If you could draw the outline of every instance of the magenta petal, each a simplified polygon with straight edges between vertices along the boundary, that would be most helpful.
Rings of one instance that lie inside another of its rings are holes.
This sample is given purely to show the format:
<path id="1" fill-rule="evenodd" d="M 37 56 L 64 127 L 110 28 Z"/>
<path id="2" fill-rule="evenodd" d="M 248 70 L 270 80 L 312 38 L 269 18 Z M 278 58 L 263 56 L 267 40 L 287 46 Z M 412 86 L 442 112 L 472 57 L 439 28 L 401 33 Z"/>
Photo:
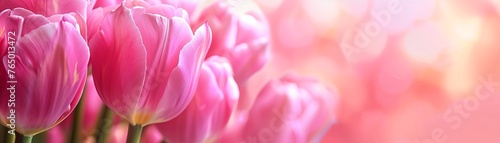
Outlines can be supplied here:
<path id="1" fill-rule="evenodd" d="M 105 104 L 119 115 L 128 119 L 132 116 L 131 111 L 134 111 L 140 95 L 146 73 L 146 52 L 140 34 L 139 30 L 135 25 L 131 11 L 123 6 L 121 6 L 115 11 L 110 13 L 104 18 L 100 29 L 90 41 L 91 54 L 92 56 L 91 60 L 95 84 L 100 96 Z"/>

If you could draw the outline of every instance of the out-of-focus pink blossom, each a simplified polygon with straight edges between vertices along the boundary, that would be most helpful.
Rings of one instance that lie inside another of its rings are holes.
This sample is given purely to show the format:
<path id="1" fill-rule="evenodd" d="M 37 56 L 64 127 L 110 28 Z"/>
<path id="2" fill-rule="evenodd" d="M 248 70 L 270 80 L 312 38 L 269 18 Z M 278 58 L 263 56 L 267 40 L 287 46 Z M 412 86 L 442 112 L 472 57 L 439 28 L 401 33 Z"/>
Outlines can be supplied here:
<path id="1" fill-rule="evenodd" d="M 235 76 L 235 80 L 239 83 L 245 82 L 251 76 L 262 68 L 268 59 L 268 52 L 267 48 L 269 44 L 268 37 L 268 32 L 266 20 L 262 14 L 255 11 L 251 11 L 242 15 L 237 14 L 232 7 L 222 2 L 216 2 L 203 10 L 199 16 L 192 19 L 192 26 L 195 27 L 202 24 L 207 21 L 213 31 L 213 39 L 212 44 L 207 56 L 208 57 L 216 55 L 228 58 L 233 68 Z"/>
<path id="2" fill-rule="evenodd" d="M 319 141 L 327 130 L 335 121 L 336 107 L 338 99 L 338 94 L 324 86 L 314 79 L 301 77 L 293 74 L 288 74 L 278 80 L 271 81 L 262 89 L 249 113 L 248 120 L 243 131 L 242 140 L 249 142 L 284 142 L 297 143 L 314 142 Z"/>
<path id="3" fill-rule="evenodd" d="M 65 141 L 66 136 L 64 131 L 63 130 L 61 126 L 57 126 L 53 128 L 49 130 L 48 129 L 46 136 L 47 136 L 45 141 L 47 142 L 54 143 L 64 143 Z"/>
<path id="4" fill-rule="evenodd" d="M 147 126 L 142 134 L 141 141 L 141 143 L 159 143 L 163 141 L 163 138 L 161 134 L 156 127 L 157 126 Z"/>
<path id="5" fill-rule="evenodd" d="M 126 141 L 128 128 L 127 124 L 117 124 L 113 126 L 112 126 L 110 131 L 109 140 L 110 143 L 125 143 Z"/>
<path id="6" fill-rule="evenodd" d="M 194 98 L 186 109 L 177 117 L 169 121 L 162 123 L 156 125 L 167 141 L 173 143 L 200 143 L 212 140 L 216 140 L 228 122 L 236 106 L 239 94 L 237 85 L 232 76 L 232 71 L 230 63 L 225 58 L 214 56 L 205 61 L 200 72 L 200 79 Z"/>
<path id="7" fill-rule="evenodd" d="M 122 5 L 105 16 L 102 21 L 101 26 L 89 42 L 92 57 L 91 61 L 94 79 L 98 93 L 103 101 L 109 108 L 132 124 L 145 125 L 167 121 L 175 117 L 185 109 L 193 97 L 198 81 L 199 71 L 211 41 L 211 31 L 208 25 L 202 25 L 194 34 L 188 24 L 186 12 L 167 5 L 158 5 L 152 6 L 142 1 L 134 1 L 126 5 Z"/>
<path id="8" fill-rule="evenodd" d="M 4 89 L 16 86 L 14 97 L 10 97 L 12 90 L 0 90 L 0 99 L 7 101 L 11 99 L 15 100 L 15 105 L 2 104 L 0 108 L 2 124 L 8 127 L 11 121 L 6 117 L 15 116 L 15 130 L 24 135 L 32 136 L 51 128 L 63 121 L 73 110 L 80 99 L 81 95 L 87 75 L 87 67 L 89 60 L 89 50 L 76 25 L 76 19 L 70 15 L 55 15 L 47 18 L 22 8 L 17 8 L 12 10 L 8 9 L 0 12 L 0 57 L 2 62 L 0 73 L 1 81 L 18 81 L 14 85 L 6 82 L 0 83 L 0 87 Z M 10 113 L 12 108 L 15 110 L 15 115 Z M 8 79 L 8 74 L 15 75 Z M 9 53 L 6 51 L 15 51 L 15 53 Z"/>
<path id="9" fill-rule="evenodd" d="M 243 130 L 248 119 L 248 112 L 243 110 L 236 110 L 236 111 L 232 116 L 227 126 L 223 132 L 222 132 L 218 141 L 220 143 L 230 143 L 237 142 L 241 141 L 242 133 Z"/>

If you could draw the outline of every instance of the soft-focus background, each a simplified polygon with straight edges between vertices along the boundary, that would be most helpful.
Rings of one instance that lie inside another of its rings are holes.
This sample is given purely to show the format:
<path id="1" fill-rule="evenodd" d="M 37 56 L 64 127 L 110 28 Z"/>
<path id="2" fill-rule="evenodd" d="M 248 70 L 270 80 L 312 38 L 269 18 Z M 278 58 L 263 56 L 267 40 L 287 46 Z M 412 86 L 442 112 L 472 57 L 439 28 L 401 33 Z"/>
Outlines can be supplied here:
<path id="1" fill-rule="evenodd" d="M 250 79 L 251 95 L 256 95 L 260 88 L 269 80 L 291 71 L 318 78 L 330 87 L 338 90 L 341 97 L 336 124 L 330 128 L 322 142 L 359 143 L 494 143 L 500 142 L 500 49 L 500 0 L 253 0 L 229 0 L 228 3 L 242 11 L 259 8 L 265 13 L 270 26 L 271 36 L 271 58 L 264 68 Z"/>

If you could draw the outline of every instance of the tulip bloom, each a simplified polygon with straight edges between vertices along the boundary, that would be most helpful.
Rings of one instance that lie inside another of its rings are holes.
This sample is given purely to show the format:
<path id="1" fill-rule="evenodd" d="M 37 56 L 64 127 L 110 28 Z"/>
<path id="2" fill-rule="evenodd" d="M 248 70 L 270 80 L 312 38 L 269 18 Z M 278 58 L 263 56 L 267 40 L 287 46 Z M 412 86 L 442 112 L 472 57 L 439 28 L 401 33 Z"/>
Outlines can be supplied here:
<path id="1" fill-rule="evenodd" d="M 283 142 L 294 143 L 317 142 L 321 139 L 322 133 L 326 132 L 330 125 L 334 122 L 335 114 L 335 106 L 339 95 L 313 79 L 298 77 L 296 75 L 288 74 L 279 80 L 275 80 L 268 83 L 260 92 L 249 113 L 248 120 L 242 134 L 242 139 L 248 142 Z"/>
<path id="2" fill-rule="evenodd" d="M 217 56 L 226 57 L 230 62 L 234 72 L 234 80 L 238 83 L 240 94 L 238 109 L 241 110 L 248 110 L 251 103 L 252 96 L 248 95 L 247 82 L 249 78 L 264 67 L 269 58 L 269 49 L 268 51 L 269 39 L 268 26 L 263 14 L 257 11 L 253 11 L 243 14 L 237 14 L 231 6 L 219 1 L 202 10 L 201 15 L 195 15 L 191 17 L 192 22 L 191 25 L 195 27 L 202 24 L 207 21 L 213 31 L 213 40 L 209 51 L 206 57 Z"/>
<path id="3" fill-rule="evenodd" d="M 173 143 L 200 143 L 218 138 L 218 136 L 226 126 L 236 106 L 239 94 L 237 85 L 232 76 L 232 70 L 230 64 L 225 58 L 215 56 L 205 61 L 200 72 L 200 80 L 193 100 L 181 114 L 172 120 L 162 123 L 156 125 L 167 141 Z"/>
<path id="4" fill-rule="evenodd" d="M 199 77 L 199 71 L 211 41 L 211 32 L 208 25 L 203 25 L 193 33 L 187 21 L 187 13 L 181 9 L 176 9 L 167 5 L 159 5 L 151 6 L 141 1 L 134 1 L 129 8 L 124 5 L 109 13 L 103 18 L 101 26 L 91 39 L 89 44 L 91 49 L 93 74 L 96 87 L 101 98 L 108 107 L 124 119 L 128 120 L 131 125 L 146 125 L 168 121 L 180 114 L 187 106 L 193 97 Z"/>
<path id="5" fill-rule="evenodd" d="M 48 18 L 41 15 L 35 14 L 23 8 L 17 8 L 12 10 L 7 9 L 0 13 L 0 57 L 1 61 L 0 72 L 0 78 L 2 82 L 0 87 L 5 90 L 0 90 L 0 100 L 9 101 L 9 104 L 0 104 L 0 112 L 1 124 L 10 128 L 14 128 L 13 121 L 15 122 L 15 130 L 26 136 L 32 136 L 55 126 L 65 119 L 72 111 L 80 99 L 87 74 L 87 67 L 89 60 L 89 51 L 86 42 L 79 33 L 75 18 L 70 15 L 55 15 Z M 8 83 L 8 81 L 18 81 Z M 15 116 L 15 120 L 10 118 Z"/>

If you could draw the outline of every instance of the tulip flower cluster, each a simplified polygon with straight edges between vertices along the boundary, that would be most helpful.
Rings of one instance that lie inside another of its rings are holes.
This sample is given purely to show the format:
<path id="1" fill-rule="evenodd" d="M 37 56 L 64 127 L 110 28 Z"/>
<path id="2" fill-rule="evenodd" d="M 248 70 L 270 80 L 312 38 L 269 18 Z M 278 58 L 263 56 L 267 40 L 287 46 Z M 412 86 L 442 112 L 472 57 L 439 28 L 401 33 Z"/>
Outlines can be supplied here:
<path id="1" fill-rule="evenodd" d="M 336 120 L 338 93 L 334 87 L 324 85 L 316 79 L 298 75 L 292 72 L 284 75 L 278 75 L 262 88 L 251 84 L 251 80 L 268 63 L 270 56 L 271 35 L 266 17 L 260 10 L 254 9 L 242 12 L 223 0 L 212 2 L 188 0 L 0 0 L 0 89 L 0 124 L 4 126 L 0 132 L 0 142 L 44 142 L 57 143 L 61 142 L 134 143 L 170 142 L 174 143 L 237 142 L 291 142 L 295 143 L 320 142 L 325 133 Z M 261 91 L 254 95 L 254 91 Z"/>

